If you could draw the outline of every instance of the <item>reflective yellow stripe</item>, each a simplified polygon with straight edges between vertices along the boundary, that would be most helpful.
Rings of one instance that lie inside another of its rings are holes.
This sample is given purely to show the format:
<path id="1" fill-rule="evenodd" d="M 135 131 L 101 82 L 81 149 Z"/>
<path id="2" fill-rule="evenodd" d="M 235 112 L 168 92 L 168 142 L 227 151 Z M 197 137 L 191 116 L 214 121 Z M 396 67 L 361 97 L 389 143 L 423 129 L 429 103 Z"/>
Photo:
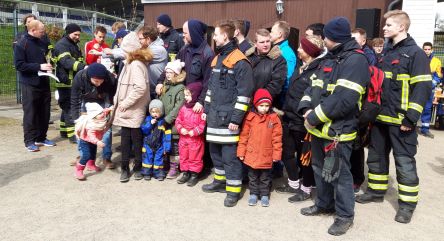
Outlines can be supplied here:
<path id="1" fill-rule="evenodd" d="M 405 202 L 418 202 L 419 198 L 418 194 L 417 196 L 408 196 L 400 194 L 399 195 L 399 199 Z"/>
<path id="2" fill-rule="evenodd" d="M 217 180 L 222 181 L 226 180 L 226 177 L 223 175 L 214 174 L 214 179 Z"/>
<path id="3" fill-rule="evenodd" d="M 396 118 L 384 115 L 378 115 L 377 118 L 377 120 L 388 123 L 399 124 L 401 124 L 403 118 L 401 117 Z"/>
<path id="4" fill-rule="evenodd" d="M 156 169 L 162 169 L 165 167 L 163 166 L 158 166 L 154 165 L 153 168 Z"/>
<path id="5" fill-rule="evenodd" d="M 410 80 L 410 75 L 406 74 L 398 74 L 397 76 L 397 80 L 402 81 L 406 81 Z"/>
<path id="6" fill-rule="evenodd" d="M 154 166 L 152 165 L 147 164 L 143 163 L 142 163 L 142 167 L 148 168 L 152 168 Z"/>
<path id="7" fill-rule="evenodd" d="M 327 91 L 333 92 L 336 86 L 335 84 L 328 84 L 327 87 Z"/>
<path id="8" fill-rule="evenodd" d="M 241 191 L 241 187 L 236 187 L 228 186 L 227 184 L 226 189 L 227 192 L 240 193 Z"/>
<path id="9" fill-rule="evenodd" d="M 79 61 L 75 61 L 73 65 L 73 71 L 77 71 L 78 67 L 78 65 L 81 63 Z"/>
<path id="10" fill-rule="evenodd" d="M 331 122 L 331 120 L 326 116 L 322 110 L 322 109 L 320 105 L 318 105 L 315 109 L 315 113 L 320 120 L 320 121 L 325 122 Z"/>
<path id="11" fill-rule="evenodd" d="M 406 110 L 406 112 L 408 108 L 409 92 L 409 84 L 407 79 L 403 80 L 401 81 L 403 81 L 402 84 L 401 102 L 401 109 Z"/>
<path id="12" fill-rule="evenodd" d="M 171 130 L 167 130 L 166 129 L 165 134 L 167 134 L 167 135 L 172 133 L 172 131 Z"/>
<path id="13" fill-rule="evenodd" d="M 384 181 L 388 181 L 389 179 L 389 175 L 380 175 L 376 174 L 368 173 L 368 178 L 373 180 Z"/>
<path id="14" fill-rule="evenodd" d="M 159 126 L 158 129 L 164 131 L 165 131 L 165 127 L 163 126 Z"/>
<path id="15" fill-rule="evenodd" d="M 310 101 L 311 103 L 311 97 L 309 96 L 302 96 L 304 97 L 300 100 L 303 101 Z"/>
<path id="16" fill-rule="evenodd" d="M 414 84 L 420 82 L 432 81 L 431 75 L 417 75 L 419 76 L 415 76 L 411 78 L 410 83 L 410 84 Z"/>
<path id="17" fill-rule="evenodd" d="M 388 184 L 374 184 L 369 182 L 368 185 L 371 189 L 376 190 L 387 190 L 388 188 Z"/>
<path id="18" fill-rule="evenodd" d="M 143 146 L 142 148 L 142 152 L 145 153 L 146 151 L 146 150 Z"/>
<path id="19" fill-rule="evenodd" d="M 236 103 L 234 107 L 236 109 L 243 111 L 247 111 L 248 109 L 248 105 L 243 104 L 239 103 Z"/>
<path id="20" fill-rule="evenodd" d="M 384 72 L 386 78 L 391 79 L 393 77 L 393 73 L 391 72 Z"/>
<path id="21" fill-rule="evenodd" d="M 409 109 L 413 109 L 420 113 L 424 112 L 423 111 L 423 107 L 420 105 L 416 103 L 410 102 L 408 105 L 408 107 Z"/>
<path id="22" fill-rule="evenodd" d="M 307 129 L 310 133 L 320 138 L 329 140 L 333 140 L 334 138 L 322 133 L 322 132 L 315 128 L 313 129 Z M 352 132 L 354 133 L 346 134 L 341 134 L 339 138 L 339 142 L 341 142 L 350 141 L 355 139 L 357 135 L 357 132 Z"/>
<path id="23" fill-rule="evenodd" d="M 56 57 L 57 62 L 58 61 L 64 57 L 66 56 L 70 56 L 71 58 L 71 56 L 70 52 L 64 52 L 60 54 Z"/>
<path id="24" fill-rule="evenodd" d="M 317 86 L 321 88 L 323 88 L 323 80 L 317 79 L 313 79 L 312 81 L 312 85 L 313 87 Z"/>
<path id="25" fill-rule="evenodd" d="M 407 192 L 419 192 L 419 188 L 418 184 L 417 186 L 408 186 L 400 184 L 398 184 L 398 186 L 399 190 Z"/>
<path id="26" fill-rule="evenodd" d="M 206 103 L 207 102 L 211 102 L 211 97 L 207 95 L 205 98 Z"/>
<path id="27" fill-rule="evenodd" d="M 354 82 L 344 79 L 339 79 L 338 78 L 336 86 L 341 86 L 346 88 L 354 90 L 360 94 L 366 93 L 365 92 L 365 88 L 360 85 Z"/>
<path id="28" fill-rule="evenodd" d="M 214 136 L 209 134 L 208 133 L 206 137 L 207 141 L 212 141 L 216 142 L 227 143 L 238 142 L 239 140 L 239 136 Z"/>

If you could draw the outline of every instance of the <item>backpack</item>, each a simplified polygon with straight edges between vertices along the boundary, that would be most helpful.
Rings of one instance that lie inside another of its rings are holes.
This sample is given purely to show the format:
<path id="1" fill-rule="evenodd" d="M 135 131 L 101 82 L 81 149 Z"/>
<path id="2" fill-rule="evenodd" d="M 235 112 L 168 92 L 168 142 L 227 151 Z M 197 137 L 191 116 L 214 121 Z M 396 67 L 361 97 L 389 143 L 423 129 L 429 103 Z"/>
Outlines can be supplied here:
<path id="1" fill-rule="evenodd" d="M 382 108 L 381 105 L 382 86 L 384 79 L 384 72 L 380 69 L 374 66 L 369 66 L 370 80 L 367 86 L 365 94 L 363 95 L 362 106 L 361 110 L 359 114 L 359 127 L 363 128 L 376 121 L 377 116 L 380 112 Z"/>

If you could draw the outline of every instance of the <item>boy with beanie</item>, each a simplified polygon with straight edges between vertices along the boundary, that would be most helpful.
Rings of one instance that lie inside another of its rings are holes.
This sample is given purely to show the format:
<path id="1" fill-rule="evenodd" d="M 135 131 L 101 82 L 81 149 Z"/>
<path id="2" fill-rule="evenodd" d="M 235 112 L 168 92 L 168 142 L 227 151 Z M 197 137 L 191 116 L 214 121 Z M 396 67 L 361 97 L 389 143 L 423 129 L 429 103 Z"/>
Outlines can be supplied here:
<path id="1" fill-rule="evenodd" d="M 327 56 L 318 69 L 312 76 L 318 76 L 306 90 L 299 104 L 297 112 L 304 117 L 304 126 L 312 136 L 311 146 L 312 154 L 312 164 L 317 190 L 315 205 L 301 209 L 301 213 L 306 216 L 317 216 L 336 212 L 335 220 L 328 230 L 329 234 L 337 236 L 345 234 L 353 223 L 354 215 L 354 193 L 352 188 L 353 180 L 350 170 L 350 159 L 353 141 L 357 136 L 358 123 L 359 103 L 370 79 L 369 66 L 365 56 L 355 50 L 360 50 L 360 46 L 351 36 L 350 24 L 345 17 L 336 17 L 327 23 L 324 28 L 325 44 L 329 52 Z M 330 88 L 334 85 L 334 90 Z"/>
<path id="2" fill-rule="evenodd" d="M 184 66 L 184 62 L 180 62 L 179 60 L 174 60 L 176 61 L 169 62 L 165 68 L 165 78 L 163 90 L 160 97 L 165 109 L 165 117 L 164 119 L 166 124 L 169 129 L 172 129 L 172 134 L 171 151 L 169 156 L 170 164 L 170 168 L 167 175 L 166 179 L 172 179 L 176 178 L 179 174 L 178 167 L 179 169 L 179 134 L 177 130 L 174 126 L 175 121 L 180 109 L 184 102 L 184 82 L 186 75 L 185 71 L 181 70 Z"/>
<path id="3" fill-rule="evenodd" d="M 282 127 L 280 119 L 276 113 L 271 112 L 272 98 L 269 92 L 265 89 L 258 89 L 255 94 L 253 99 L 254 109 L 248 113 L 243 125 L 237 150 L 237 155 L 249 168 L 248 176 L 249 180 L 250 196 L 248 202 L 249 206 L 255 206 L 260 196 L 261 204 L 264 208 L 269 206 L 269 200 L 271 181 L 271 170 L 273 162 L 281 160 L 282 150 Z"/>
<path id="4" fill-rule="evenodd" d="M 180 167 L 183 174 L 181 178 L 177 181 L 178 185 L 187 182 L 187 186 L 191 187 L 197 184 L 198 180 L 198 174 L 203 170 L 203 163 L 204 147 L 205 147 L 203 134 L 205 127 L 205 120 L 202 119 L 202 113 L 195 113 L 193 110 L 194 105 L 197 103 L 199 95 L 202 89 L 202 84 L 199 82 L 195 82 L 188 85 L 184 91 L 185 99 L 185 104 L 180 110 L 174 126 L 180 134 L 179 144 L 180 162 Z"/>
<path id="5" fill-rule="evenodd" d="M 161 101 L 156 98 L 149 103 L 149 114 L 144 121 L 141 126 L 143 137 L 142 160 L 142 168 L 141 173 L 145 180 L 149 181 L 152 176 L 159 181 L 163 181 L 165 178 L 165 173 L 163 169 L 164 165 L 164 156 L 171 151 L 171 130 L 166 128 L 165 121 L 163 115 L 163 105 Z"/>

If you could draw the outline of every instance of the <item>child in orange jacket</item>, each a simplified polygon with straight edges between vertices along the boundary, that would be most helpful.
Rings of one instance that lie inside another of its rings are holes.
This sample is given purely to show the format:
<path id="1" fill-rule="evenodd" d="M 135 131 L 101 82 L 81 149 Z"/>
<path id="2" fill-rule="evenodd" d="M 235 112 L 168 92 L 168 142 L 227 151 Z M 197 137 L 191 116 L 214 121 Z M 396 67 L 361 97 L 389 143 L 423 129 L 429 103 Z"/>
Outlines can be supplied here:
<path id="1" fill-rule="evenodd" d="M 254 109 L 248 113 L 243 125 L 238 145 L 237 154 L 240 160 L 244 162 L 249 168 L 248 174 L 249 180 L 250 196 L 248 202 L 249 206 L 256 206 L 259 197 L 261 197 L 261 204 L 264 208 L 269 206 L 270 185 L 272 180 L 271 173 L 273 162 L 281 160 L 282 150 L 282 127 L 280 119 L 276 113 L 271 112 L 272 98 L 269 92 L 265 89 L 258 89 L 253 98 Z"/>

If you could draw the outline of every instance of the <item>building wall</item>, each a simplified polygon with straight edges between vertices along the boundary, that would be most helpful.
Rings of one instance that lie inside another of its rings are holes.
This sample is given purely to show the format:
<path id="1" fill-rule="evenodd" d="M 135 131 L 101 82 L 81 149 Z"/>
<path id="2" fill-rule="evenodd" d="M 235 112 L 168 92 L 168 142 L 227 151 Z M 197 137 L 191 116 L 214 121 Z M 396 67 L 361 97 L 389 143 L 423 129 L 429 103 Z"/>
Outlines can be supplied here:
<path id="1" fill-rule="evenodd" d="M 403 2 L 402 9 L 408 13 L 411 21 L 411 25 L 409 30 L 409 34 L 413 37 L 420 47 L 425 42 L 433 42 L 434 38 L 434 34 L 435 20 L 436 12 L 437 0 L 404 0 Z"/>
<path id="2" fill-rule="evenodd" d="M 145 24 L 155 25 L 155 19 L 162 13 L 168 13 L 172 19 L 175 28 L 181 28 L 183 23 L 190 18 L 195 18 L 201 20 L 209 25 L 213 25 L 217 20 L 237 18 L 250 20 L 252 24 L 249 35 L 251 37 L 256 29 L 270 27 L 276 20 L 283 20 L 287 21 L 294 27 L 299 29 L 302 36 L 307 25 L 317 22 L 326 22 L 333 17 L 338 16 L 344 16 L 349 18 L 353 28 L 355 24 L 356 14 L 356 9 L 361 8 L 380 8 L 382 16 L 390 0 L 284 0 L 284 13 L 280 16 L 277 15 L 274 0 L 239 0 L 241 1 L 204 2 L 194 3 L 190 2 L 186 3 L 161 3 L 145 4 L 144 8 Z"/>

